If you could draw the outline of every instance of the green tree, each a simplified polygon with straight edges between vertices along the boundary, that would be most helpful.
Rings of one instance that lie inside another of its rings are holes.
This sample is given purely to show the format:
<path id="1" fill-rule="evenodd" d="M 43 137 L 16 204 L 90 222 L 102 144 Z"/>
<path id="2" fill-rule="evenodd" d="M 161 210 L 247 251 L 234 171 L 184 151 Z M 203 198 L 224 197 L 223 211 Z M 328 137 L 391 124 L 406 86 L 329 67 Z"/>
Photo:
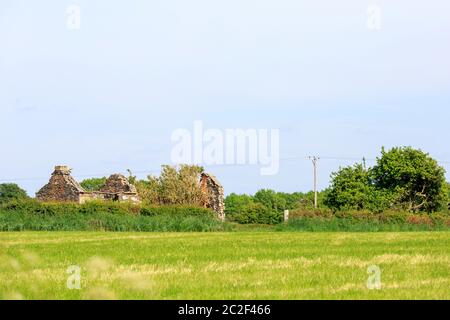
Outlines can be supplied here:
<path id="1" fill-rule="evenodd" d="M 205 195 L 202 191 L 199 182 L 200 176 L 204 169 L 202 167 L 194 165 L 181 165 L 177 167 L 164 165 L 159 176 L 148 176 L 146 180 L 138 180 L 134 178 L 134 182 L 143 201 L 150 204 L 167 205 L 185 204 L 188 205 L 203 205 L 205 202 Z"/>
<path id="2" fill-rule="evenodd" d="M 298 208 L 302 205 L 304 198 L 305 200 L 306 195 L 300 192 L 289 193 L 281 192 L 276 193 L 282 198 L 284 199 L 286 208 L 285 209 L 293 210 Z"/>
<path id="3" fill-rule="evenodd" d="M 0 204 L 6 203 L 12 200 L 14 200 L 27 199 L 28 197 L 27 193 L 16 184 L 10 183 L 6 183 L 4 184 L 0 184 Z"/>
<path id="4" fill-rule="evenodd" d="M 374 186 L 379 190 L 383 190 L 389 192 L 395 204 L 411 212 L 417 212 L 421 211 L 432 212 L 439 210 L 445 205 L 446 194 L 446 188 L 445 171 L 443 167 L 439 166 L 438 162 L 422 151 L 408 147 L 397 147 L 387 151 L 383 147 L 381 157 L 377 159 L 376 165 L 372 168 L 370 173 Z"/>
<path id="5" fill-rule="evenodd" d="M 159 199 L 162 204 L 196 204 L 201 205 L 204 201 L 204 196 L 199 184 L 200 175 L 203 171 L 203 168 L 195 165 L 182 165 L 178 167 L 168 166 L 166 165 L 162 167 L 162 171 L 160 177 L 155 181 L 158 181 L 160 195 Z"/>
<path id="6" fill-rule="evenodd" d="M 288 203 L 288 209 L 296 209 L 300 208 L 308 210 L 314 210 L 315 195 L 314 191 L 310 191 L 306 193 L 300 193 L 300 198 L 294 207 L 290 208 Z M 330 190 L 326 189 L 322 191 L 319 191 L 317 195 L 318 201 L 318 208 L 321 208 L 326 207 L 325 202 L 327 194 Z"/>
<path id="7" fill-rule="evenodd" d="M 241 195 L 235 194 L 236 193 L 232 193 L 226 197 L 224 201 L 225 208 L 225 212 L 226 216 L 232 216 L 237 214 L 243 211 L 250 204 L 254 203 L 253 198 L 250 196 L 245 194 Z"/>
<path id="8" fill-rule="evenodd" d="M 134 184 L 140 197 L 144 203 L 149 204 L 160 204 L 160 190 L 159 186 L 158 179 L 151 176 L 150 177 L 149 175 L 148 180 L 135 180 L 133 184 Z"/>
<path id="9" fill-rule="evenodd" d="M 446 211 L 450 212 L 450 183 L 447 183 L 446 186 L 446 192 L 447 196 L 445 202 L 444 200 L 444 204 Z"/>
<path id="10" fill-rule="evenodd" d="M 93 191 L 99 191 L 104 184 L 105 184 L 107 179 L 106 177 L 101 177 L 103 178 L 92 178 L 83 180 L 80 184 L 84 190 L 92 192 Z"/>
<path id="11" fill-rule="evenodd" d="M 369 173 L 362 164 L 356 164 L 355 166 L 340 168 L 338 172 L 333 172 L 331 178 L 332 180 L 330 188 L 326 194 L 324 202 L 329 207 L 336 210 L 348 209 L 355 210 L 360 210 L 368 208 L 373 188 L 370 183 Z"/>
<path id="12" fill-rule="evenodd" d="M 127 169 L 128 175 L 128 181 L 135 186 L 140 197 L 142 201 L 146 204 L 160 204 L 160 198 L 159 200 L 160 192 L 159 181 L 157 177 L 151 176 L 151 175 L 147 177 L 147 180 L 140 180 L 134 175 L 130 169 Z"/>
<path id="13" fill-rule="evenodd" d="M 262 204 L 267 208 L 276 212 L 281 213 L 286 209 L 286 202 L 285 198 L 273 190 L 263 189 L 257 192 L 253 197 L 254 201 Z"/>
<path id="14" fill-rule="evenodd" d="M 450 183 L 447 183 L 447 201 L 450 202 Z"/>

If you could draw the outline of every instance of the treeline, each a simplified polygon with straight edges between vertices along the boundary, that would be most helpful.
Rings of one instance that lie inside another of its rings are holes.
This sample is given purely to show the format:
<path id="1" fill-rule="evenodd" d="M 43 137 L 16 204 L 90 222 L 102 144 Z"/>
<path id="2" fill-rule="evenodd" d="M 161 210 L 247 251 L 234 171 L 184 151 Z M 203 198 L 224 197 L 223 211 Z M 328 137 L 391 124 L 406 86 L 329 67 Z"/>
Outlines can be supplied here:
<path id="1" fill-rule="evenodd" d="M 323 191 L 318 193 L 318 210 L 313 208 L 314 193 L 283 193 L 270 190 L 260 190 L 254 196 L 232 194 L 227 197 L 225 203 L 225 208 L 228 218 L 239 223 L 255 223 L 274 224 L 281 221 L 285 209 L 291 210 L 291 216 L 308 216 L 311 211 L 338 216 L 342 212 L 359 216 L 358 213 L 379 214 L 385 212 L 395 212 L 397 216 L 406 219 L 415 220 L 409 218 L 410 214 L 429 214 L 439 212 L 449 214 L 450 187 L 445 178 L 445 170 L 438 162 L 422 151 L 408 147 L 399 147 L 387 151 L 383 148 L 379 157 L 374 167 L 368 168 L 362 163 L 340 168 L 337 172 L 332 173 L 330 187 Z"/>
<path id="2" fill-rule="evenodd" d="M 225 200 L 225 212 L 228 220 L 244 224 L 276 224 L 282 222 L 284 210 L 288 210 L 292 211 L 300 209 L 310 210 L 314 210 L 314 192 L 304 193 L 299 192 L 293 193 L 278 192 L 268 189 L 263 189 L 252 195 L 240 195 L 233 193 L 227 196 Z M 318 196 L 320 206 L 323 207 L 324 192 L 320 192 Z"/>

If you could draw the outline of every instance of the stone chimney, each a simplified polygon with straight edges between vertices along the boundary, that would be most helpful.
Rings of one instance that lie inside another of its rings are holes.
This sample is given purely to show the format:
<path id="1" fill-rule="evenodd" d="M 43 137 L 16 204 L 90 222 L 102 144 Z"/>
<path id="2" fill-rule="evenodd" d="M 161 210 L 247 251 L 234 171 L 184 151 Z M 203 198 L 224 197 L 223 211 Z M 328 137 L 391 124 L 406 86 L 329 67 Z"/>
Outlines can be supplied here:
<path id="1" fill-rule="evenodd" d="M 61 165 L 57 165 L 59 166 L 55 166 L 54 170 L 54 174 L 65 174 L 70 175 L 72 170 L 69 166 Z"/>

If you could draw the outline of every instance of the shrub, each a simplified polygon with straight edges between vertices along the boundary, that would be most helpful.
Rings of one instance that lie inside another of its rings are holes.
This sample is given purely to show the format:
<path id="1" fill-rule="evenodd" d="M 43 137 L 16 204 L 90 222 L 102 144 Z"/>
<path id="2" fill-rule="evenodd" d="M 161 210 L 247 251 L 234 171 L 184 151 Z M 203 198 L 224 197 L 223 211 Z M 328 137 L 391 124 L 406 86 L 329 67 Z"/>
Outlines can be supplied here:
<path id="1" fill-rule="evenodd" d="M 181 165 L 177 167 L 164 165 L 161 172 L 160 176 L 148 176 L 146 180 L 138 180 L 130 173 L 130 182 L 134 183 L 144 203 L 156 205 L 195 205 L 200 206 L 206 201 L 205 196 L 201 189 L 199 182 L 200 176 L 204 169 L 195 165 Z"/>
<path id="2" fill-rule="evenodd" d="M 15 200 L 27 199 L 28 197 L 26 191 L 20 188 L 17 184 L 8 183 L 6 184 L 0 184 L 0 204 L 6 203 Z"/>
<path id="3" fill-rule="evenodd" d="M 116 202 L 94 201 L 89 201 L 83 204 L 79 204 L 72 202 L 41 202 L 34 199 L 30 199 L 26 200 L 17 200 L 9 202 L 0 206 L 0 210 L 30 213 L 41 215 L 75 214 L 77 213 L 86 214 L 102 213 L 119 214 L 131 214 L 136 215 L 140 214 L 141 208 L 140 206 L 129 202 Z"/>
<path id="4" fill-rule="evenodd" d="M 290 219 L 294 218 L 314 218 L 327 219 L 331 219 L 333 216 L 333 212 L 329 209 L 322 209 L 324 208 L 318 209 L 305 209 L 301 208 L 303 209 L 298 209 L 290 211 L 289 215 Z"/>
<path id="5" fill-rule="evenodd" d="M 433 220 L 427 215 L 411 215 L 406 218 L 407 223 L 417 225 L 433 225 Z"/>
<path id="6" fill-rule="evenodd" d="M 266 207 L 260 203 L 251 202 L 246 205 L 238 212 L 236 212 L 229 216 L 227 218 L 231 221 L 237 222 L 243 224 L 276 224 L 282 222 L 282 214 L 279 213 Z"/>
<path id="7" fill-rule="evenodd" d="M 126 215 L 139 215 L 148 216 L 167 215 L 190 216 L 201 216 L 216 217 L 215 213 L 210 209 L 201 207 L 184 205 L 162 206 L 143 206 L 128 202 L 89 201 L 83 204 L 79 204 L 71 202 L 41 202 L 33 199 L 27 200 L 18 200 L 7 203 L 0 206 L 0 210 L 8 212 L 21 212 L 42 215 L 75 214 L 79 213 L 81 214 L 90 215 L 98 213 Z"/>

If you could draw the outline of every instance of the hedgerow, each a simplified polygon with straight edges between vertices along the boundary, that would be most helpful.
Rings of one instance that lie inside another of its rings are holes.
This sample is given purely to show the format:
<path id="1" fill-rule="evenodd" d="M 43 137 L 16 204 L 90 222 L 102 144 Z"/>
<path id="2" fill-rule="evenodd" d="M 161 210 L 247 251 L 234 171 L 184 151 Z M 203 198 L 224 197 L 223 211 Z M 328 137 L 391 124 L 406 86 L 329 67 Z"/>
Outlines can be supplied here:
<path id="1" fill-rule="evenodd" d="M 64 231 L 93 231 L 98 230 L 111 231 L 222 231 L 226 226 L 215 218 L 214 212 L 205 208 L 186 206 L 173 206 L 143 207 L 129 203 L 107 202 L 98 202 L 94 201 L 83 204 L 67 203 L 44 203 L 33 200 L 13 201 L 0 206 L 0 231 L 22 231 L 26 230 L 41 231 L 59 230 Z"/>

